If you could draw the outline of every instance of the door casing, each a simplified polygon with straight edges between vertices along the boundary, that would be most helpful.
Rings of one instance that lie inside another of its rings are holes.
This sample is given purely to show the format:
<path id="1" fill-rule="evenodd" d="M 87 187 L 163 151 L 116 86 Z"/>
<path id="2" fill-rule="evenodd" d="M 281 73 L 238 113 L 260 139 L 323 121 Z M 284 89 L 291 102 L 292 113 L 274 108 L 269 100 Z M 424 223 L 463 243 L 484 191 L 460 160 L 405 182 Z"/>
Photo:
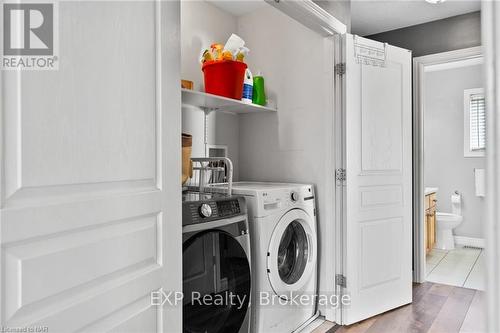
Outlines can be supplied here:
<path id="1" fill-rule="evenodd" d="M 475 60 L 483 57 L 482 46 L 463 49 L 413 58 L 413 264 L 413 278 L 414 282 L 421 283 L 425 281 L 425 267 L 426 247 L 424 243 L 425 238 L 424 215 L 425 210 L 424 203 L 424 173 L 423 169 L 424 161 L 424 138 L 423 134 L 424 118 L 424 106 L 425 68 L 432 65 L 443 65 L 459 61 Z"/>

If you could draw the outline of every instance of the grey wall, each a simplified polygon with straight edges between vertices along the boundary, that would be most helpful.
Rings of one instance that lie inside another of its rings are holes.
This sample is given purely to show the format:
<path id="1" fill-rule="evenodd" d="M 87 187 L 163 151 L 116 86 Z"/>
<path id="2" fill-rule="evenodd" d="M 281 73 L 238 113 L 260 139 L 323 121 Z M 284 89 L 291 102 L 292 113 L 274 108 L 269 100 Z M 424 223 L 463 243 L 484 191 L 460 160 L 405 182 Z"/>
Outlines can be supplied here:
<path id="1" fill-rule="evenodd" d="M 474 168 L 485 168 L 485 158 L 464 158 L 464 126 L 463 95 L 465 89 L 478 88 L 483 87 L 482 70 L 482 65 L 471 66 L 426 73 L 425 75 L 424 108 L 424 186 L 440 188 L 437 195 L 438 211 L 451 212 L 450 196 L 456 190 L 462 193 L 463 198 L 462 213 L 465 221 L 455 230 L 455 234 L 461 236 L 483 238 L 482 227 L 485 208 L 484 198 L 475 197 Z"/>
<path id="2" fill-rule="evenodd" d="M 351 0 L 338 0 L 334 1 L 330 0 L 313 0 L 313 1 L 347 26 L 347 31 L 350 32 L 351 30 Z"/>
<path id="3" fill-rule="evenodd" d="M 480 12 L 466 14 L 404 28 L 367 36 L 367 38 L 387 43 L 407 49 L 412 50 L 414 57 L 471 47 L 481 45 L 481 23 Z"/>

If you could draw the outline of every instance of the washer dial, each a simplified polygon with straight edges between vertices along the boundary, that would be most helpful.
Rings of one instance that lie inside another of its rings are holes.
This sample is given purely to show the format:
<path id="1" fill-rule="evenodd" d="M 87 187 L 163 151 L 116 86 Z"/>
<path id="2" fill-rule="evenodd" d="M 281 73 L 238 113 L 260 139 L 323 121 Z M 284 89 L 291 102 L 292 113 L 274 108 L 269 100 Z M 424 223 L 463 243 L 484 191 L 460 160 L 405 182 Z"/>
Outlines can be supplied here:
<path id="1" fill-rule="evenodd" d="M 205 203 L 201 205 L 199 209 L 199 212 L 202 217 L 208 217 L 212 216 L 212 209 L 210 205 Z"/>

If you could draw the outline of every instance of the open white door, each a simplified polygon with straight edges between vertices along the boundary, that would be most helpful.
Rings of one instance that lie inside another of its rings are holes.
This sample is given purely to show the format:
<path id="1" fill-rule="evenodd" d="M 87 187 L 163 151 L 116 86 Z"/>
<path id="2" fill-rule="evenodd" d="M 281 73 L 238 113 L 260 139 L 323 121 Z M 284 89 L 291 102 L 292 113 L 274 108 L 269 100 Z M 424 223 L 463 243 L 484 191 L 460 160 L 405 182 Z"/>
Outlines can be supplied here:
<path id="1" fill-rule="evenodd" d="M 344 273 L 347 282 L 343 293 L 351 295 L 351 305 L 343 307 L 342 323 L 348 325 L 411 302 L 412 298 L 412 164 L 411 51 L 347 34 L 345 40 L 345 149 L 345 161 L 346 175 L 345 186 Z"/>
<path id="2" fill-rule="evenodd" d="M 0 327 L 30 331 L 47 327 L 47 332 L 178 332 L 182 331 L 181 306 L 160 308 L 151 305 L 151 291 L 160 290 L 182 290 L 182 269 L 180 173 L 179 3 L 172 1 L 99 1 L 95 2 L 61 1 L 59 5 L 59 71 L 0 71 L 0 131 L 1 135 L 0 194 Z"/>

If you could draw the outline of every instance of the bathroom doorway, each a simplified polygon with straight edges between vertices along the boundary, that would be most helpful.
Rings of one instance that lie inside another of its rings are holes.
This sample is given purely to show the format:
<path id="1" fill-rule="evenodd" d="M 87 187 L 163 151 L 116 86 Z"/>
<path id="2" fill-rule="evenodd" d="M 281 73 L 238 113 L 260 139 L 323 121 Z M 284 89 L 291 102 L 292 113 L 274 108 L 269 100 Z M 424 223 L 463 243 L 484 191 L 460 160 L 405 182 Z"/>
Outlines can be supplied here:
<path id="1" fill-rule="evenodd" d="M 486 140 L 484 60 L 480 47 L 471 48 L 414 58 L 414 242 L 414 279 L 417 283 L 426 281 L 480 290 L 485 290 L 485 271 L 483 226 L 485 219 L 485 160 Z"/>

